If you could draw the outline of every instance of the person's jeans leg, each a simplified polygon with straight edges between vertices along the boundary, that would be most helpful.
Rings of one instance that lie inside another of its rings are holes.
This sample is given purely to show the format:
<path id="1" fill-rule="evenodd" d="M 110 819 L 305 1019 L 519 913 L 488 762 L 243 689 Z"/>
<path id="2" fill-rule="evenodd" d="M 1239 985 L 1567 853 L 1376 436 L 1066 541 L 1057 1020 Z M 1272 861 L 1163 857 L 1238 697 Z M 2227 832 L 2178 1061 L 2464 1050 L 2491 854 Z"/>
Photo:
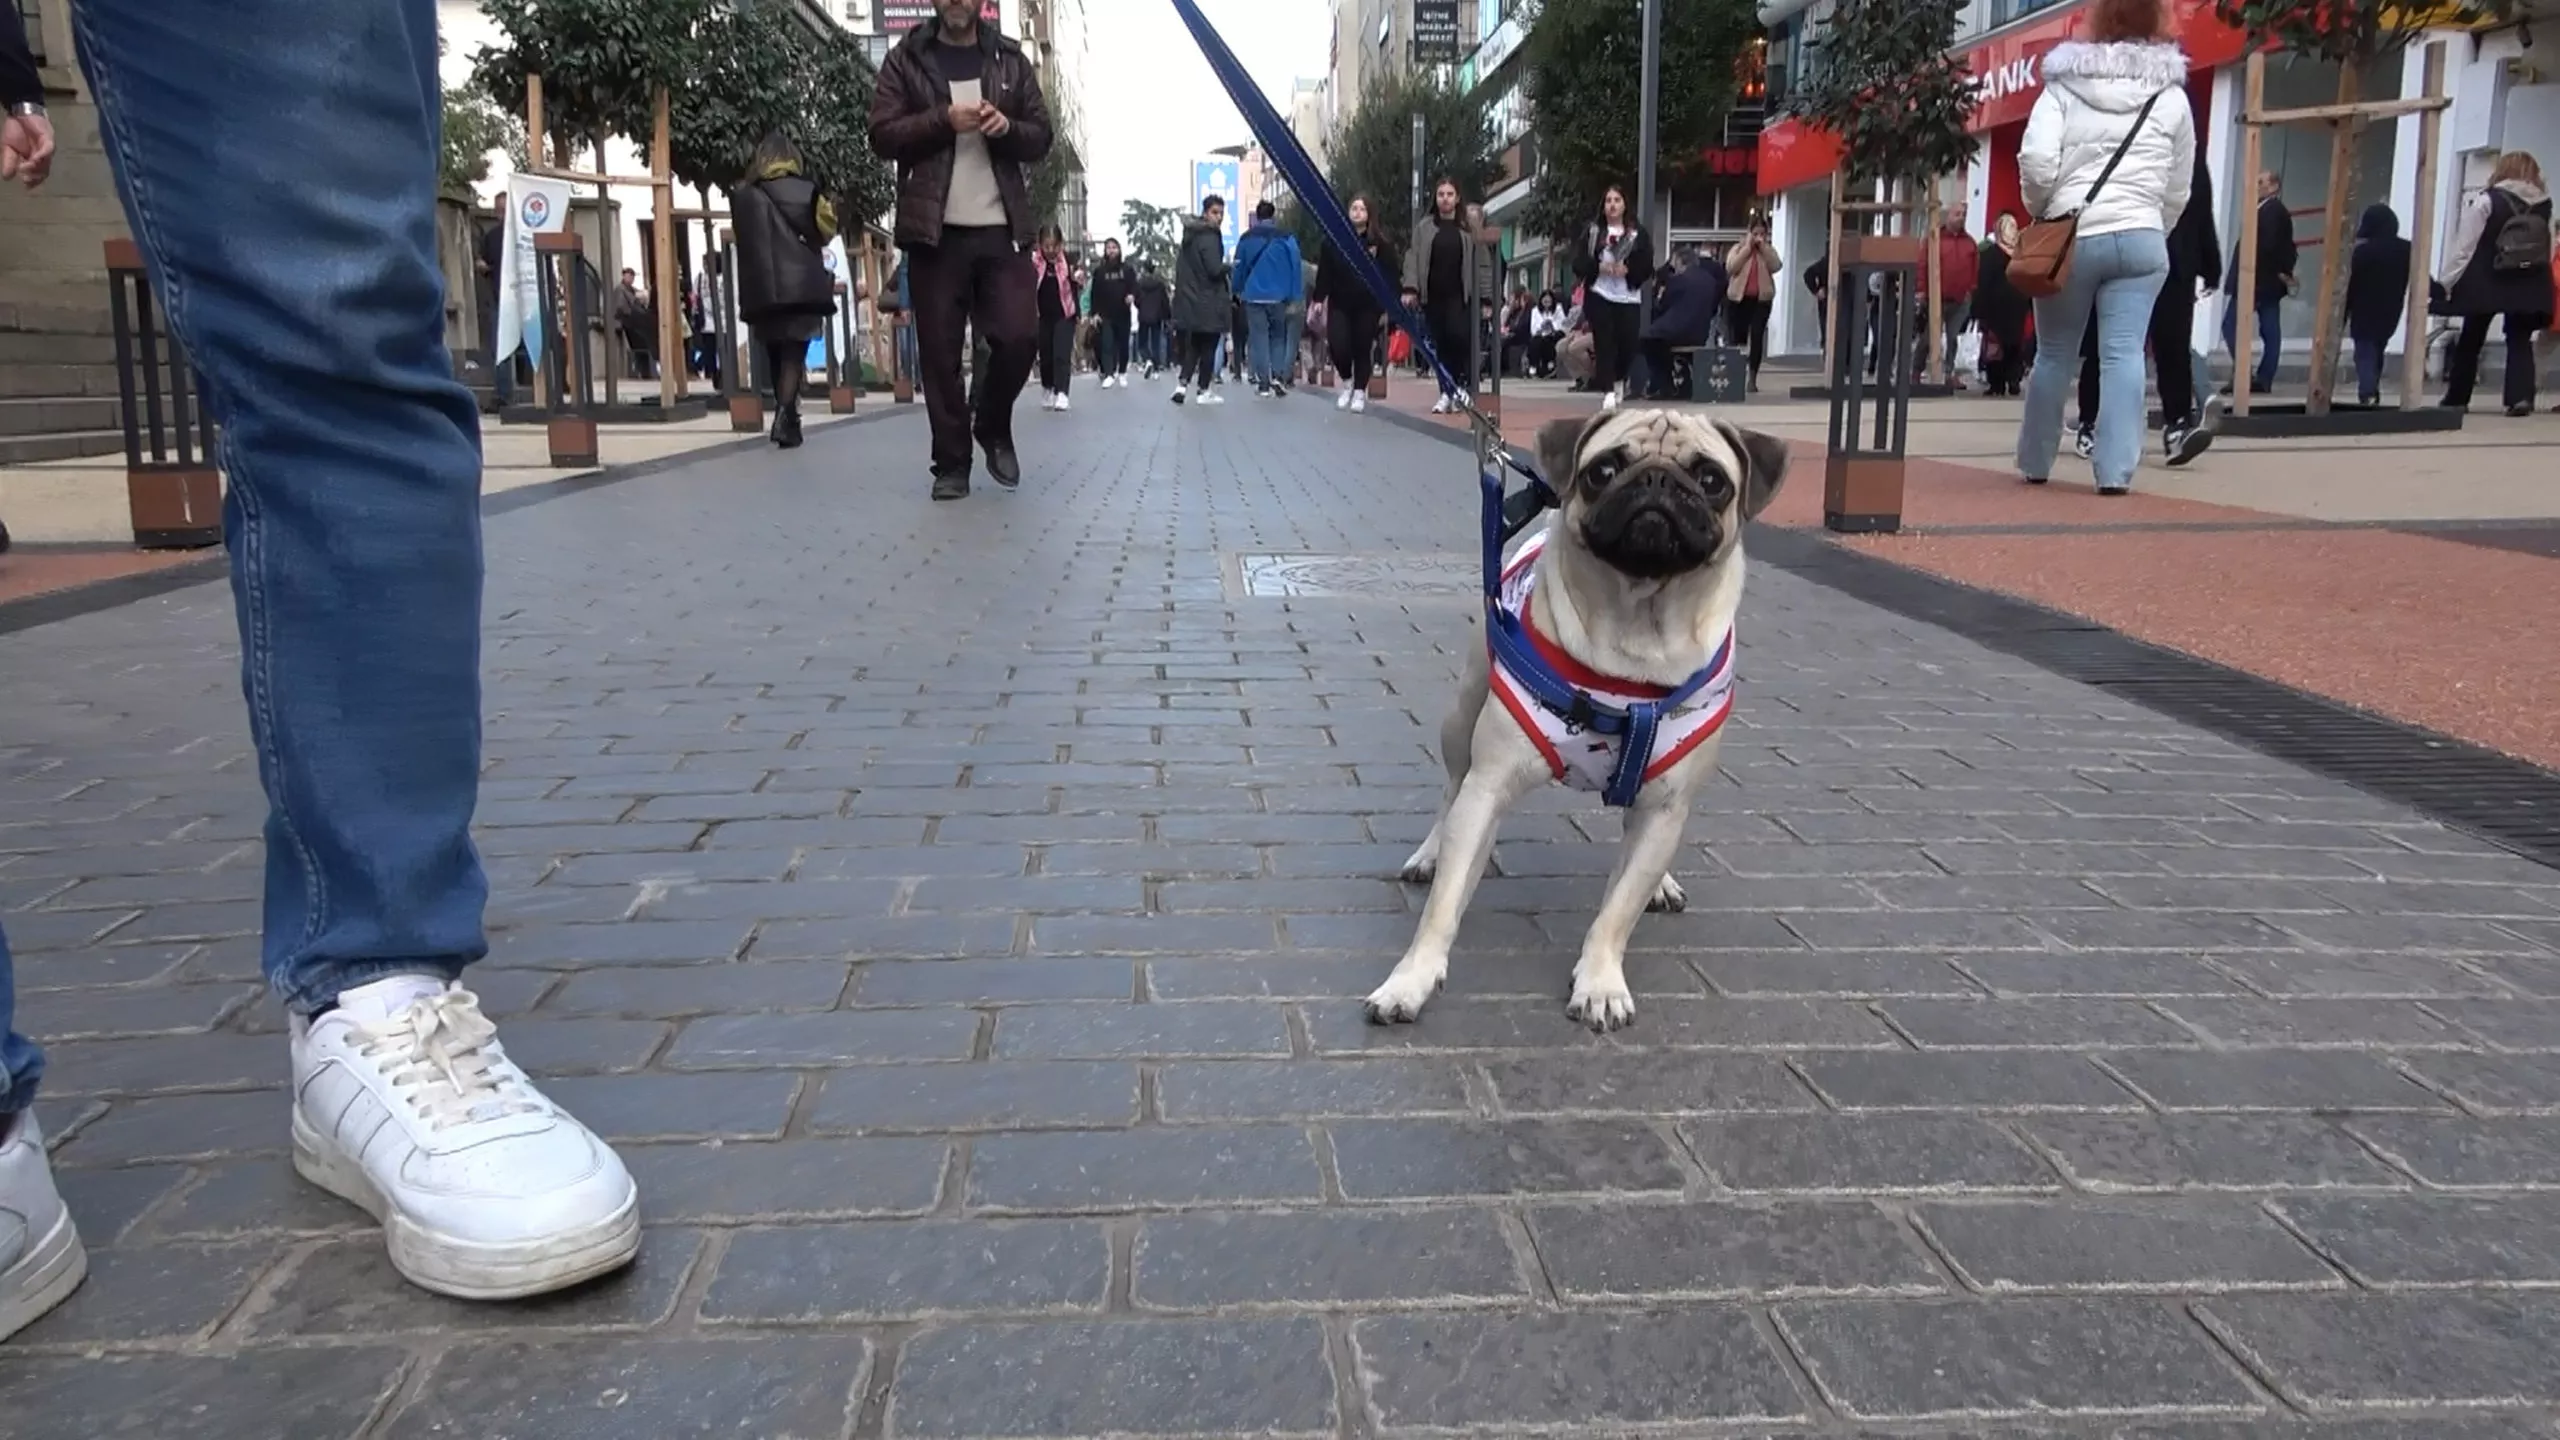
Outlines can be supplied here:
<path id="1" fill-rule="evenodd" d="M 2503 318 L 2502 325 L 2506 352 L 2502 399 L 2506 407 L 2531 406 L 2536 398 L 2538 376 L 2536 372 L 2534 336 L 2539 327 L 2534 323 L 2535 317 L 2510 313 Z"/>
<path id="2" fill-rule="evenodd" d="M 2102 491 L 2129 487 L 2140 462 L 2146 426 L 2143 350 L 2155 301 L 2168 273 L 2165 233 L 2155 230 L 2123 231 L 2082 242 L 2074 266 L 2096 260 L 2099 273 L 2093 317 L 2098 334 L 2101 394 L 2094 457 L 2097 485 Z"/>
<path id="3" fill-rule="evenodd" d="M 2060 446 L 2066 400 L 2072 387 L 2086 329 L 2090 326 L 2097 284 L 2096 268 L 2083 241 L 2064 288 L 2057 295 L 2033 301 L 2038 344 L 2026 385 L 2015 458 L 2021 476 L 2038 481 L 2050 478 Z"/>
<path id="4" fill-rule="evenodd" d="M 2276 380 L 2282 353 L 2283 338 L 2280 297 L 2274 302 L 2260 302 L 2257 307 L 2259 353 L 2255 361 L 2257 387 L 2262 390 L 2272 390 Z"/>
<path id="5" fill-rule="evenodd" d="M 2102 398 L 2096 325 L 2092 324 L 2083 331 L 2078 364 L 2076 426 L 2085 429 L 2095 428 Z"/>
<path id="6" fill-rule="evenodd" d="M 913 247 L 908 251 L 916 382 L 923 395 L 929 421 L 931 466 L 936 475 L 967 475 L 973 463 L 968 387 L 970 280 L 970 258 L 948 233 L 942 245 Z"/>
<path id="7" fill-rule="evenodd" d="M 429 0 L 355 0 L 311 9 L 293 0 L 84 0 L 71 14 L 124 209 L 171 328 L 203 375 L 229 481 L 225 513 L 251 732 L 268 801 L 264 964 L 270 984 L 298 1011 L 327 1007 L 340 992 L 398 972 L 452 975 L 482 954 L 486 882 L 469 834 L 480 764 L 480 420 L 447 355 L 433 207 L 439 111 L 436 12 Z"/>
<path id="8" fill-rule="evenodd" d="M 26 1109 L 33 1102 L 44 1068 L 44 1056 L 40 1048 L 14 1028 L 14 971 L 5 929 L 0 927 L 0 1130 L 6 1130 L 6 1118 Z"/>
<path id="9" fill-rule="evenodd" d="M 1029 378 L 1037 347 L 1037 313 L 1032 258 L 1000 230 L 987 230 L 973 237 L 968 270 L 972 320 L 988 347 L 987 369 L 977 396 L 971 433 L 982 443 L 1011 447 L 1013 409 Z M 1072 341 L 1073 326 L 1069 321 L 1063 327 Z"/>
<path id="10" fill-rule="evenodd" d="M 2378 339 L 2357 338 L 2353 341 L 2359 401 L 2366 402 L 2377 400 L 2380 395 L 2386 342 Z"/>
<path id="11" fill-rule="evenodd" d="M 2151 356 L 2160 396 L 2164 428 L 2192 427 L 2200 418 L 2192 362 L 2195 285 L 2193 277 L 2182 273 L 2166 276 L 2153 306 L 2148 327 Z"/>
<path id="12" fill-rule="evenodd" d="M 2474 392 L 2480 359 L 2485 349 L 2491 322 L 2490 316 L 2464 316 L 2446 362 L 2444 404 L 2450 408 L 2469 405 Z"/>

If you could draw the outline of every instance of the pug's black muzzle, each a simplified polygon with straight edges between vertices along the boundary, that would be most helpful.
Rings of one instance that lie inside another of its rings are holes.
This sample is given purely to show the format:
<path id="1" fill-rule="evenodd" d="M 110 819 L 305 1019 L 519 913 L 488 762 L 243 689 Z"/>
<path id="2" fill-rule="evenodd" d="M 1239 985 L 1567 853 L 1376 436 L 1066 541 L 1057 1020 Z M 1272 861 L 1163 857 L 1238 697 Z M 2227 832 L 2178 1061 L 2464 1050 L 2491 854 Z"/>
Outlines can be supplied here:
<path id="1" fill-rule="evenodd" d="M 1663 579 L 1698 569 L 1711 561 L 1721 545 L 1721 523 L 1717 511 L 1697 477 L 1665 463 L 1649 463 L 1627 469 L 1587 504 L 1581 526 L 1584 542 L 1593 555 L 1620 572 L 1637 579 Z"/>

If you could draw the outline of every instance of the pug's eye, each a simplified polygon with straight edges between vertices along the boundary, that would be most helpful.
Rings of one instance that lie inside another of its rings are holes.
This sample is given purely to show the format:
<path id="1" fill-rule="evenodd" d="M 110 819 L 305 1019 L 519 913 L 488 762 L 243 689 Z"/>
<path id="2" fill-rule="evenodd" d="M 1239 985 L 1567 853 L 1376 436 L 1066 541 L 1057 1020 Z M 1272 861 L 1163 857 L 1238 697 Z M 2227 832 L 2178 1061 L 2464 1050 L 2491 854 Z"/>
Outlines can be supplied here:
<path id="1" fill-rule="evenodd" d="M 1615 460 L 1606 460 L 1593 465 L 1586 473 L 1591 484 L 1596 487 L 1604 487 L 1613 482 L 1621 472 L 1621 466 Z"/>
<path id="2" fill-rule="evenodd" d="M 1720 469 L 1711 464 L 1701 465 L 1697 475 L 1702 489 L 1711 503 L 1721 505 L 1734 494 L 1734 485 L 1730 478 Z"/>

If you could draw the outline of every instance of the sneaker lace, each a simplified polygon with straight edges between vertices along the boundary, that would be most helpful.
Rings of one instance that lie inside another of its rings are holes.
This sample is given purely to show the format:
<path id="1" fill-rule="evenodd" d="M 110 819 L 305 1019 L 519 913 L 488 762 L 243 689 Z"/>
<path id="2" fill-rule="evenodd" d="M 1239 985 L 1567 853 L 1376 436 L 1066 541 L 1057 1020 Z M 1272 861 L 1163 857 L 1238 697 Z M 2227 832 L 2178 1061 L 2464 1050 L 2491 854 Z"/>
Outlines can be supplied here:
<path id="1" fill-rule="evenodd" d="M 495 1026 L 481 1013 L 475 996 L 459 987 L 417 1001 L 379 1025 L 354 1027 L 353 1048 L 376 1065 L 394 1090 L 437 1132 L 457 1125 L 541 1112 L 546 1106 L 497 1043 Z"/>

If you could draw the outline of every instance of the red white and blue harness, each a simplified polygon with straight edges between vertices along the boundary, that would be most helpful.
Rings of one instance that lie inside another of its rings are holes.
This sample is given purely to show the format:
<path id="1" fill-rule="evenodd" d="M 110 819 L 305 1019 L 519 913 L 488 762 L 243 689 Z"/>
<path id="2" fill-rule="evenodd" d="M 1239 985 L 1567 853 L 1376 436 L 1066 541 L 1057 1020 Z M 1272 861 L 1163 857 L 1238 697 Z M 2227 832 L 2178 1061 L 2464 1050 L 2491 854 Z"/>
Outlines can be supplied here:
<path id="1" fill-rule="evenodd" d="M 1519 653 L 1497 644 L 1491 647 L 1490 690 L 1541 753 L 1555 779 L 1577 789 L 1601 792 L 1611 805 L 1629 804 L 1643 784 L 1652 782 L 1720 731 L 1733 705 L 1734 639 L 1729 626 L 1706 666 L 1677 688 L 1604 675 L 1574 658 L 1539 630 L 1534 615 L 1536 571 L 1547 536 L 1532 536 L 1503 570 L 1489 616 L 1497 612 L 1509 623 L 1493 627 L 1494 634 L 1516 627 L 1542 676 L 1519 663 Z M 1561 708 L 1538 699 L 1543 685 L 1561 685 L 1572 693 Z"/>

